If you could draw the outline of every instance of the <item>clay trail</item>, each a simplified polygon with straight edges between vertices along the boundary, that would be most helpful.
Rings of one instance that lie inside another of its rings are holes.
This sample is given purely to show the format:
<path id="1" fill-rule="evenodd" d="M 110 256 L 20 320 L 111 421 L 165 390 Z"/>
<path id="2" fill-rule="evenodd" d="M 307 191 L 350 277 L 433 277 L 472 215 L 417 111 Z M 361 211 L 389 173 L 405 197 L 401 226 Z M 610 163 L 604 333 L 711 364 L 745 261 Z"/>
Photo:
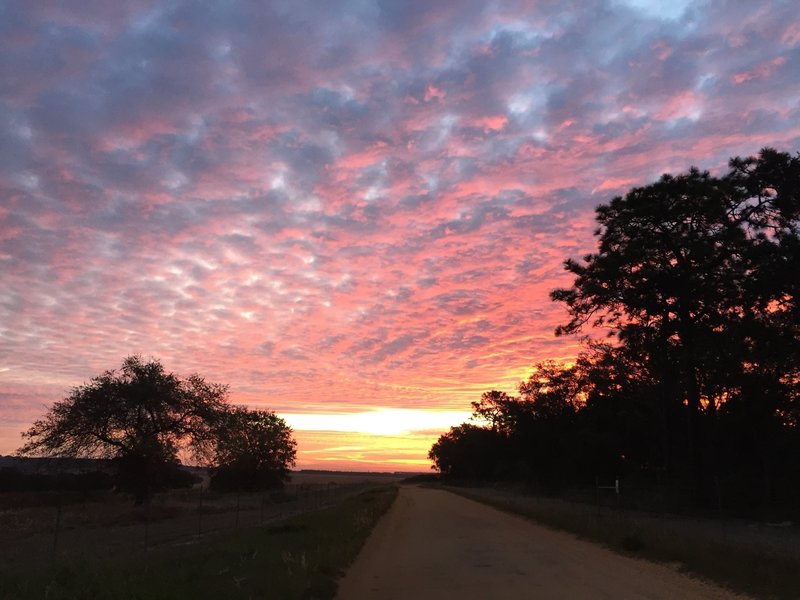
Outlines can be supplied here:
<path id="1" fill-rule="evenodd" d="M 340 583 L 338 598 L 342 600 L 443 599 L 475 600 L 524 599 L 642 599 L 687 600 L 743 598 L 711 584 L 688 577 L 667 566 L 618 555 L 602 547 L 538 525 L 524 519 L 444 491 L 402 485 L 397 501 L 376 527 L 356 561 Z"/>

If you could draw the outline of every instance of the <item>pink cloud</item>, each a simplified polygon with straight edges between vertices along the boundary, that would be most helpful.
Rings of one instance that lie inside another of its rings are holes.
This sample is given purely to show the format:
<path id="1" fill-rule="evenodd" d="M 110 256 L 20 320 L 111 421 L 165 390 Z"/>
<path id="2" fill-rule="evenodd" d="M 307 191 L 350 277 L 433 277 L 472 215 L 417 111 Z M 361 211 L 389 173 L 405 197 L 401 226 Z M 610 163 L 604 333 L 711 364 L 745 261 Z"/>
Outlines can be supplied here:
<path id="1" fill-rule="evenodd" d="M 667 120 L 683 118 L 687 117 L 695 121 L 701 117 L 704 99 L 702 95 L 692 90 L 685 90 L 663 103 L 654 116 L 659 120 Z"/>
<path id="2" fill-rule="evenodd" d="M 0 90 L 0 183 L 6 200 L 0 208 L 0 266 L 4 274 L 0 327 L 5 343 L 0 383 L 15 399 L 0 398 L 0 416 L 14 421 L 0 427 L 0 452 L 11 452 L 20 440 L 7 431 L 21 430 L 65 391 L 136 352 L 161 358 L 169 369 L 231 384 L 232 401 L 294 413 L 343 413 L 368 407 L 464 409 L 486 389 L 512 390 L 536 360 L 574 358 L 580 342 L 552 336 L 565 311 L 547 299 L 551 289 L 570 284 L 561 262 L 593 250 L 593 208 L 615 194 L 691 164 L 719 170 L 730 156 L 755 152 L 765 144 L 793 150 L 800 141 L 796 103 L 798 81 L 789 49 L 797 43 L 786 15 L 746 7 L 729 16 L 698 7 L 694 24 L 656 22 L 618 8 L 589 4 L 578 15 L 520 2 L 487 10 L 482 3 L 387 10 L 355 6 L 330 13 L 267 6 L 262 13 L 231 3 L 211 12 L 182 2 L 77 16 L 68 9 L 26 10 L 2 44 L 13 61 L 0 62 L 13 83 Z M 418 435 L 412 443 L 300 431 L 301 466 L 419 465 L 432 438 Z M 725 41 L 732 30 L 742 34 L 735 54 Z"/>
<path id="3" fill-rule="evenodd" d="M 773 75 L 777 69 L 786 63 L 786 57 L 780 56 L 772 60 L 761 64 L 750 70 L 736 73 L 732 75 L 732 81 L 738 85 L 753 80 L 767 79 Z"/>
<path id="4" fill-rule="evenodd" d="M 425 89 L 424 99 L 427 103 L 433 100 L 442 100 L 446 98 L 446 92 L 434 86 L 429 84 Z"/>

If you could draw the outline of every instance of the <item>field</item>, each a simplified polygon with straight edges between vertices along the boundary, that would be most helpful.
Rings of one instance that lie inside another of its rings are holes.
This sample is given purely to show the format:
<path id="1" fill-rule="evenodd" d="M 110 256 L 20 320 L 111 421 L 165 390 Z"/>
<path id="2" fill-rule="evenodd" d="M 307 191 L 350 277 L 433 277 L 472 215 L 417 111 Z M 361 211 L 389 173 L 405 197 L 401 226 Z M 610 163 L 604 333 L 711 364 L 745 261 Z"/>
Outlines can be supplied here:
<path id="1" fill-rule="evenodd" d="M 335 504 L 371 486 L 393 484 L 400 476 L 354 473 L 297 472 L 284 490 L 250 494 L 220 494 L 197 488 L 171 491 L 157 496 L 146 506 L 137 507 L 125 496 L 108 492 L 68 492 L 0 493 L 0 572 L 12 573 L 31 565 L 44 567 L 75 558 L 98 560 L 139 558 L 160 547 L 190 544 L 210 534 L 252 527 Z"/>
<path id="2" fill-rule="evenodd" d="M 368 481 L 353 481 L 339 485 L 298 483 L 298 497 L 274 502 L 263 515 L 260 507 L 243 506 L 242 496 L 238 498 L 239 511 L 231 510 L 232 498 L 208 498 L 207 529 L 197 533 L 198 517 L 192 513 L 191 501 L 181 507 L 178 493 L 161 507 L 132 509 L 119 506 L 111 499 L 94 499 L 69 512 L 73 519 L 82 513 L 85 520 L 66 524 L 58 540 L 25 520 L 18 523 L 16 543 L 9 532 L 3 528 L 4 561 L 0 573 L 0 599 L 46 598 L 50 599 L 71 598 L 330 598 L 334 594 L 338 575 L 356 555 L 373 525 L 395 498 L 397 488 Z M 192 535 L 182 533 L 188 518 L 195 529 Z M 31 507 L 32 512 L 49 510 L 52 515 L 52 506 Z M 20 524 L 33 530 L 20 537 Z M 56 543 L 56 551 L 36 547 Z M 62 503 L 62 520 L 68 512 Z M 150 510 L 149 521 L 143 515 Z"/>

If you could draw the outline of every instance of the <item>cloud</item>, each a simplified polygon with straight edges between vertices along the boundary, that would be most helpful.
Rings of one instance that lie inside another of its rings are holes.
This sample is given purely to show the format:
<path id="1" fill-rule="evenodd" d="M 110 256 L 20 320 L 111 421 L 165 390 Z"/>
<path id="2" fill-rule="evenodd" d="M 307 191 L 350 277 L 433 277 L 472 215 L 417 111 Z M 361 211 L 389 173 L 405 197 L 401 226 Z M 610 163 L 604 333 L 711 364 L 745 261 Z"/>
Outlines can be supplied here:
<path id="1" fill-rule="evenodd" d="M 566 314 L 547 299 L 550 289 L 570 284 L 561 262 L 593 250 L 593 208 L 627 189 L 692 165 L 720 170 L 731 156 L 753 153 L 766 144 L 790 151 L 799 147 L 800 37 L 793 3 L 672 3 L 596 0 L 571 11 L 557 3 L 323 3 L 178 2 L 98 4 L 80 10 L 58 3 L 11 3 L 0 18 L 0 250 L 0 329 L 4 342 L 0 383 L 14 394 L 14 422 L 29 422 L 63 392 L 136 352 L 159 357 L 172 370 L 231 384 L 232 399 L 289 413 L 371 406 L 463 409 L 485 389 L 512 390 L 532 361 L 573 356 L 579 344 L 551 334 Z M 18 439 L 2 438 L 0 452 L 12 451 Z"/>

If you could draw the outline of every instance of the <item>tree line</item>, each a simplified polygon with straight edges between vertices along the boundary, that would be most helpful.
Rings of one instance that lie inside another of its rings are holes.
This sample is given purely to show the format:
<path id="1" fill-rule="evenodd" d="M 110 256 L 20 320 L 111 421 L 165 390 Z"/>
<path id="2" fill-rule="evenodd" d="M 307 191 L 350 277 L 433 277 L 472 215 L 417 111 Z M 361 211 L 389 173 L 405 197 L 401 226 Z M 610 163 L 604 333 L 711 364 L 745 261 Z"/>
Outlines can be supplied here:
<path id="1" fill-rule="evenodd" d="M 473 403 L 474 422 L 454 427 L 435 442 L 428 455 L 443 476 L 482 480 L 514 479 L 555 490 L 621 474 L 641 482 L 668 482 L 672 489 L 683 490 L 687 504 L 709 507 L 720 504 L 720 489 L 733 490 L 725 496 L 729 509 L 752 512 L 775 506 L 796 507 L 800 498 L 800 248 L 800 157 L 765 147 L 756 157 L 730 159 L 728 172 L 718 177 L 695 168 L 678 175 L 665 175 L 653 184 L 633 189 L 596 209 L 597 250 L 577 260 L 567 259 L 564 267 L 573 277 L 572 286 L 551 291 L 551 300 L 564 304 L 570 319 L 556 329 L 556 335 L 584 335 L 585 349 L 573 364 L 539 363 L 516 397 L 492 390 Z M 589 339 L 586 332 L 607 334 L 604 339 Z"/>
<path id="2" fill-rule="evenodd" d="M 22 435 L 27 441 L 17 452 L 23 456 L 47 456 L 108 459 L 113 467 L 116 489 L 130 493 L 137 503 L 144 503 L 154 491 L 185 484 L 187 476 L 181 469 L 179 454 L 184 452 L 197 463 L 211 467 L 211 487 L 223 490 L 254 490 L 282 486 L 289 478 L 290 468 L 295 465 L 296 443 L 287 424 L 273 412 L 228 404 L 228 386 L 208 382 L 196 373 L 185 379 L 167 372 L 158 360 L 146 361 L 137 355 L 124 358 L 121 369 L 107 371 L 83 385 L 73 388 L 67 397 L 57 402 Z"/>

